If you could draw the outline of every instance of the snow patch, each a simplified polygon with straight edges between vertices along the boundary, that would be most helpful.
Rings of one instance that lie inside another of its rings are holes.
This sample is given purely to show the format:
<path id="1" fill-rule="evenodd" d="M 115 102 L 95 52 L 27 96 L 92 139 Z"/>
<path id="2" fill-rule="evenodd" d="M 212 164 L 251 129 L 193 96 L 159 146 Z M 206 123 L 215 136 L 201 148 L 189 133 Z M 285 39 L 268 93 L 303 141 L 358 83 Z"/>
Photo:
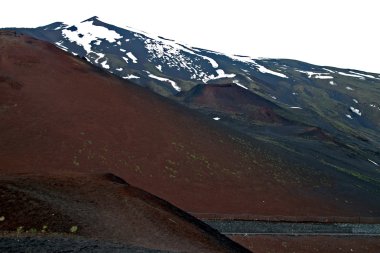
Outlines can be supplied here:
<path id="1" fill-rule="evenodd" d="M 245 86 L 241 84 L 240 84 L 238 80 L 234 80 L 233 83 L 243 88 L 248 90 L 249 89 Z"/>
<path id="2" fill-rule="evenodd" d="M 218 121 L 222 118 L 218 117 L 215 117 L 213 119 L 216 121 Z"/>
<path id="3" fill-rule="evenodd" d="M 350 109 L 352 112 L 360 116 L 362 115 L 362 114 L 359 109 L 357 109 L 351 106 Z"/>
<path id="4" fill-rule="evenodd" d="M 293 106 L 292 106 L 288 108 L 295 109 L 303 109 L 301 107 Z"/>
<path id="5" fill-rule="evenodd" d="M 285 74 L 273 71 L 261 65 L 260 65 L 254 61 L 253 61 L 255 66 L 256 66 L 261 73 L 265 73 L 277 76 L 284 78 L 288 78 Z"/>
<path id="6" fill-rule="evenodd" d="M 129 58 L 125 57 L 122 57 L 123 60 L 127 63 L 129 63 Z"/>
<path id="7" fill-rule="evenodd" d="M 121 52 L 126 52 L 126 50 L 121 48 L 120 49 Z"/>
<path id="8" fill-rule="evenodd" d="M 147 72 L 149 77 L 157 80 L 170 83 L 174 89 L 178 91 L 178 92 L 181 91 L 181 88 L 173 81 L 169 79 L 162 77 L 156 76 L 147 71 L 145 72 Z"/>
<path id="9" fill-rule="evenodd" d="M 374 161 L 370 159 L 368 159 L 368 161 L 377 166 L 379 166 L 379 164 Z"/>
<path id="10" fill-rule="evenodd" d="M 123 71 L 123 68 L 117 68 L 116 71 Z"/>
<path id="11" fill-rule="evenodd" d="M 227 56 L 235 61 L 238 61 L 246 63 L 253 63 L 254 65 L 255 61 L 248 56 L 241 56 L 233 55 L 229 55 Z"/>
<path id="12" fill-rule="evenodd" d="M 60 25 L 54 29 L 52 30 L 58 30 L 62 28 L 66 27 L 66 25 L 62 24 Z M 44 29 L 47 30 L 47 29 L 48 28 Z"/>
<path id="13" fill-rule="evenodd" d="M 254 65 L 261 73 L 270 74 L 284 78 L 288 78 L 285 74 L 273 71 L 259 64 L 250 57 L 248 56 L 229 55 L 226 55 L 230 58 L 235 61 L 238 61 L 249 64 Z"/>
<path id="14" fill-rule="evenodd" d="M 354 99 L 353 100 L 357 105 L 359 103 L 358 100 Z"/>
<path id="15" fill-rule="evenodd" d="M 335 73 L 335 71 L 325 68 L 322 68 L 322 69 L 331 73 Z"/>
<path id="16" fill-rule="evenodd" d="M 57 42 L 55 43 L 57 47 L 67 52 L 68 52 L 68 48 L 62 45 L 64 43 L 61 41 L 59 42 Z"/>
<path id="17" fill-rule="evenodd" d="M 353 73 L 351 74 L 362 76 L 367 78 L 376 79 L 380 79 L 375 77 L 375 76 L 367 74 L 359 73 L 354 71 L 350 71 L 350 73 Z"/>
<path id="18" fill-rule="evenodd" d="M 95 59 L 95 63 L 99 63 L 99 60 L 105 57 L 105 54 L 101 53 L 91 52 L 94 54 L 98 56 L 98 57 L 99 58 Z"/>
<path id="19" fill-rule="evenodd" d="M 132 74 L 131 74 L 129 75 L 128 75 L 124 77 L 121 78 L 125 79 L 137 79 L 141 78 Z"/>
<path id="20" fill-rule="evenodd" d="M 334 86 L 338 85 L 333 81 L 330 81 L 329 84 L 333 86 Z"/>
<path id="21" fill-rule="evenodd" d="M 106 69 L 110 69 L 110 66 L 107 64 L 107 60 L 106 60 L 102 62 L 101 65 L 102 67 Z"/>
<path id="22" fill-rule="evenodd" d="M 160 65 L 156 65 L 158 66 L 154 66 L 161 72 L 162 72 L 162 66 Z"/>
<path id="23" fill-rule="evenodd" d="M 330 76 L 326 76 L 318 75 L 314 77 L 317 79 L 332 79 L 335 77 Z"/>
<path id="24" fill-rule="evenodd" d="M 350 119 L 353 119 L 351 115 L 347 114 L 346 113 L 346 117 Z"/>
<path id="25" fill-rule="evenodd" d="M 321 73 L 309 71 L 305 71 L 296 69 L 295 71 L 302 73 L 304 73 L 308 75 L 308 78 L 323 79 L 332 79 L 335 77 L 330 76 L 329 73 Z"/>
<path id="26" fill-rule="evenodd" d="M 137 63 L 137 59 L 133 54 L 132 52 L 128 52 L 127 55 L 133 62 L 133 63 Z"/>
<path id="27" fill-rule="evenodd" d="M 362 80 L 365 80 L 365 77 L 361 76 L 362 75 L 350 74 L 342 72 L 338 72 L 338 74 L 345 76 L 358 78 Z"/>
<path id="28" fill-rule="evenodd" d="M 80 23 L 74 25 L 77 29 L 76 31 L 72 31 L 68 29 L 62 30 L 62 35 L 70 41 L 75 43 L 80 46 L 82 46 L 87 53 L 91 53 L 91 42 L 96 41 L 99 39 L 105 39 L 109 42 L 112 43 L 116 42 L 117 39 L 121 39 L 122 37 L 121 35 L 114 31 L 101 26 L 93 25 L 93 21 L 88 21 Z"/>
<path id="29" fill-rule="evenodd" d="M 351 91 L 354 90 L 354 89 L 348 86 L 346 86 L 346 89 Z"/>
<path id="30" fill-rule="evenodd" d="M 210 76 L 210 79 L 215 80 L 215 79 L 226 78 L 233 78 L 237 75 L 235 74 L 227 74 L 223 71 L 225 70 L 219 69 L 216 70 L 216 71 L 218 75 L 216 77 L 213 75 Z"/>
<path id="31" fill-rule="evenodd" d="M 218 68 L 219 65 L 218 64 L 215 60 L 211 58 L 206 56 L 200 55 L 202 58 L 209 61 L 213 68 Z"/>

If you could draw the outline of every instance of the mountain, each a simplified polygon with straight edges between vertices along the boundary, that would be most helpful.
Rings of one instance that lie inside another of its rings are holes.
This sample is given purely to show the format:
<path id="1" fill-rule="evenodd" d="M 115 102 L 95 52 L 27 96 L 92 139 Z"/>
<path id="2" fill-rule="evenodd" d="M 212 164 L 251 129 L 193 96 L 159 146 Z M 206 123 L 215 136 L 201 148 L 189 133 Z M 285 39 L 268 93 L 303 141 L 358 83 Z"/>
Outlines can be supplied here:
<path id="1" fill-rule="evenodd" d="M 0 58 L 0 102 L 0 167 L 2 173 L 45 173 L 65 171 L 88 173 L 114 173 L 133 185 L 169 201 L 180 208 L 199 217 L 208 214 L 231 217 L 245 214 L 251 217 L 294 218 L 320 219 L 320 217 L 378 217 L 380 208 L 379 185 L 376 180 L 377 171 L 369 167 L 358 168 L 361 174 L 353 174 L 349 171 L 341 171 L 319 159 L 321 143 L 313 139 L 329 135 L 317 128 L 296 128 L 279 116 L 272 117 L 275 121 L 268 121 L 271 125 L 259 125 L 268 135 L 257 132 L 257 138 L 253 138 L 221 123 L 204 114 L 185 107 L 126 80 L 119 78 L 91 65 L 82 59 L 65 52 L 50 44 L 15 32 L 2 31 L 0 38 L 1 53 Z M 300 143 L 299 148 L 306 147 L 305 143 L 314 144 L 315 153 L 304 153 L 273 144 L 270 138 L 271 130 L 280 138 L 282 134 L 273 130 L 277 125 L 293 131 L 303 129 L 298 138 L 293 138 L 294 143 Z M 246 95 L 242 89 L 233 88 L 233 96 L 239 95 L 250 101 L 260 107 L 266 107 L 278 115 L 282 113 L 278 106 L 253 95 Z M 200 86 L 200 91 L 191 93 L 193 99 L 203 103 L 204 89 Z M 228 86 L 208 89 L 213 94 L 224 94 L 224 99 L 232 99 L 222 90 Z M 366 173 L 371 173 L 373 177 L 365 177 Z M 331 148 L 337 144 L 330 141 Z"/>
<path id="2" fill-rule="evenodd" d="M 280 59 L 253 59 L 247 56 L 227 55 L 209 50 L 191 47 L 163 37 L 150 35 L 131 28 L 122 28 L 102 22 L 96 16 L 77 24 L 67 24 L 59 22 L 32 29 L 15 29 L 20 33 L 26 34 L 49 42 L 66 51 L 85 59 L 92 64 L 122 78 L 132 81 L 136 84 L 147 88 L 180 104 L 203 113 L 207 117 L 216 119 L 218 123 L 264 143 L 272 149 L 284 153 L 289 153 L 294 159 L 308 162 L 318 160 L 324 170 L 333 170 L 378 186 L 380 182 L 379 168 L 380 160 L 380 75 L 356 70 L 314 65 L 294 60 Z"/>
<path id="3" fill-rule="evenodd" d="M 378 102 L 380 78 L 379 74 L 329 67 L 317 66 L 293 60 L 277 59 L 254 59 L 244 56 L 231 56 L 208 50 L 183 45 L 162 37 L 154 36 L 128 28 L 124 29 L 100 21 L 96 16 L 77 24 L 71 25 L 56 23 L 33 29 L 16 29 L 17 33 L 27 34 L 54 44 L 58 47 L 94 65 L 100 68 L 127 81 L 118 81 L 124 88 L 131 81 L 170 99 L 176 103 L 165 102 L 171 110 L 161 110 L 162 106 L 150 102 L 162 100 L 144 95 L 134 102 L 131 98 L 144 91 L 127 86 L 131 91 L 129 96 L 119 91 L 103 97 L 105 88 L 73 75 L 65 74 L 60 78 L 82 83 L 71 88 L 77 93 L 57 93 L 47 96 L 50 85 L 56 85 L 58 74 L 47 81 L 49 67 L 34 70 L 47 76 L 39 82 L 49 86 L 39 87 L 32 96 L 38 97 L 37 92 L 41 92 L 52 101 L 48 105 L 43 99 L 44 106 L 61 112 L 66 104 L 57 104 L 64 96 L 73 97 L 70 106 L 78 105 L 85 119 L 77 118 L 77 122 L 96 121 L 98 138 L 116 148 L 112 159 L 126 160 L 117 156 L 125 146 L 131 147 L 133 155 L 127 160 L 139 160 L 131 165 L 142 171 L 140 163 L 144 163 L 144 167 L 155 168 L 158 164 L 167 168 L 167 173 L 176 181 L 179 166 L 190 177 L 180 182 L 190 186 L 195 182 L 203 181 L 203 176 L 207 175 L 212 182 L 207 187 L 202 183 L 195 183 L 201 192 L 207 189 L 210 196 L 184 196 L 182 192 L 172 193 L 178 186 L 140 178 L 134 174 L 135 185 L 144 187 L 192 212 L 222 211 L 236 213 L 240 212 L 293 215 L 302 213 L 285 206 L 294 201 L 302 201 L 298 190 L 305 187 L 322 198 L 340 199 L 352 198 L 364 201 L 377 193 L 380 187 L 379 160 L 379 139 L 380 111 Z M 142 136 L 144 146 L 134 139 L 114 139 L 121 128 L 114 127 L 124 122 L 122 129 L 132 128 L 126 117 L 131 112 L 141 121 L 135 123 L 130 135 Z M 250 201 L 243 203 L 232 196 L 249 196 L 253 200 L 252 191 L 256 197 L 273 198 L 271 207 L 261 207 Z M 191 164 L 182 156 L 179 163 L 170 158 L 170 152 L 161 157 L 171 147 L 179 151 L 189 143 L 185 154 L 194 160 Z M 2 74 L 2 82 L 23 90 L 22 73 L 12 78 L 10 74 Z M 281 192 L 282 187 L 298 189 L 284 197 L 269 197 L 268 188 L 262 181 L 264 174 L 267 182 L 277 182 L 270 185 L 271 193 Z M 231 194 L 225 203 L 216 203 L 214 197 L 225 193 L 222 186 L 225 182 L 229 182 Z M 64 118 L 71 114 L 78 115 L 65 108 L 62 115 L 47 114 L 65 125 L 72 121 Z M 44 50 L 34 56 L 32 62 L 27 64 L 51 62 Z M 100 117 L 114 124 L 113 133 L 107 136 L 108 128 L 98 121 Z M 31 112 L 25 113 L 30 117 L 46 109 L 29 104 Z M 372 204 L 360 204 L 366 211 L 360 215 L 371 215 L 374 209 Z M 320 213 L 313 203 L 309 213 L 320 214 L 331 214 L 327 209 Z M 216 143 L 228 144 L 228 148 L 213 150 Z M 110 166 L 109 157 L 104 161 L 102 155 L 96 158 L 103 164 Z M 84 164 L 78 160 L 79 155 L 74 155 L 72 165 Z M 197 208 L 185 199 L 197 199 Z M 192 172 L 194 164 L 201 167 L 199 172 Z M 131 175 L 123 170 L 122 175 L 129 179 Z M 61 66 L 56 66 L 54 72 L 62 72 Z M 28 74 L 29 80 L 36 80 L 35 76 Z M 186 111 L 183 105 L 197 111 Z M 14 52 L 25 60 L 26 55 Z M 331 197 L 335 194 L 344 194 L 340 197 Z M 100 133 L 101 125 L 107 130 Z M 151 155 L 142 158 L 143 152 Z M 119 108 L 116 113 L 110 107 Z M 252 182 L 257 182 L 258 186 L 251 186 Z M 248 180 L 243 184 L 241 177 Z M 69 135 L 66 129 L 62 135 Z M 53 96 L 63 96 L 59 100 Z M 303 201 L 310 202 L 306 196 Z M 30 82 L 23 76 L 25 83 Z M 114 101 L 116 97 L 124 99 Z M 111 166 L 123 166 L 117 163 Z M 214 135 L 215 128 L 219 129 Z"/>
<path id="4" fill-rule="evenodd" d="M 207 50 L 191 48 L 160 37 L 156 41 L 144 34 L 121 29 L 92 18 L 74 26 L 58 23 L 34 29 L 0 30 L 0 199 L 1 250 L 7 251 L 12 244 L 22 248 L 29 243 L 38 247 L 44 246 L 47 252 L 66 246 L 84 248 L 133 250 L 137 252 L 182 251 L 241 251 L 246 251 L 195 218 L 244 219 L 295 221 L 377 222 L 380 214 L 380 198 L 378 108 L 379 83 L 377 74 L 312 65 L 291 60 L 265 59 L 258 60 L 240 56 L 229 56 Z M 163 65 L 149 69 L 148 46 L 151 41 L 163 46 L 162 57 L 156 57 Z M 185 61 L 181 54 L 186 50 L 193 52 L 192 70 L 178 69 L 166 62 Z M 121 71 L 117 71 L 110 59 L 125 61 Z M 68 38 L 80 30 L 77 37 L 84 43 Z M 249 239 L 245 238 L 247 247 L 257 249 Z M 125 47 L 124 41 L 137 43 L 132 47 Z M 186 48 L 173 53 L 174 47 Z M 108 54 L 113 46 L 117 54 Z M 105 51 L 95 52 L 93 46 Z M 144 41 L 139 50 L 138 41 Z M 128 31 L 133 37 L 125 37 Z M 93 59 L 94 54 L 102 58 Z M 316 73 L 324 70 L 329 73 Z"/>

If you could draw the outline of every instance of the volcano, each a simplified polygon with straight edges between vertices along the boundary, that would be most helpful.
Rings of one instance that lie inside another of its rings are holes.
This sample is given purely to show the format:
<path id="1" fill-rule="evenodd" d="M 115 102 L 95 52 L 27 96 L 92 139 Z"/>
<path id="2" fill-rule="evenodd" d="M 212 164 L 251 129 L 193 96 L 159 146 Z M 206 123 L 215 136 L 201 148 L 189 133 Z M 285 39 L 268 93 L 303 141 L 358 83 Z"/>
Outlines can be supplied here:
<path id="1" fill-rule="evenodd" d="M 0 37 L 0 88 L 1 114 L 0 130 L 0 161 L 1 173 L 50 173 L 54 172 L 111 173 L 119 176 L 131 184 L 166 200 L 182 209 L 199 217 L 210 214 L 218 216 L 237 216 L 245 214 L 251 217 L 307 217 L 311 219 L 322 217 L 376 217 L 380 214 L 377 179 L 353 175 L 340 168 L 332 170 L 321 161 L 308 159 L 301 155 L 291 156 L 280 147 L 268 145 L 268 139 L 256 139 L 227 127 L 209 116 L 189 109 L 126 80 L 115 76 L 89 64 L 86 60 L 63 51 L 53 45 L 31 37 L 3 30 Z M 248 100 L 254 97 L 263 106 L 276 112 L 278 107 L 250 93 Z M 205 91 L 224 89 L 210 87 Z M 270 119 L 282 120 L 279 115 Z M 197 99 L 199 104 L 205 99 Z M 233 92 L 241 93 L 234 88 Z"/>

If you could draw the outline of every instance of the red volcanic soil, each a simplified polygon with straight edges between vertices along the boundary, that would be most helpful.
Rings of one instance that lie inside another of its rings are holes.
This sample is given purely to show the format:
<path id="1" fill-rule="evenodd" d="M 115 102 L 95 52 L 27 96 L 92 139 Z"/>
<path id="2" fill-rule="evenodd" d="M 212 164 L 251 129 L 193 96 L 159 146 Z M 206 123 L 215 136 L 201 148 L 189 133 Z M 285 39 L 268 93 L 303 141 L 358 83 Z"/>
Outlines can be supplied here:
<path id="1" fill-rule="evenodd" d="M 3 32 L 0 37 L 0 173 L 18 172 L 41 173 L 64 171 L 100 173 L 111 172 L 123 178 L 132 184 L 166 200 L 189 212 L 208 213 L 296 216 L 379 216 L 380 195 L 355 186 L 349 177 L 325 174 L 287 161 L 286 154 L 274 154 L 263 148 L 260 143 L 234 133 L 216 122 L 180 106 L 131 83 L 114 77 L 61 50 L 50 44 L 25 36 L 17 36 Z"/>
<path id="2" fill-rule="evenodd" d="M 187 252 L 249 252 L 247 250 L 196 219 L 165 201 L 132 186 L 112 174 L 107 174 L 103 176 L 73 173 L 69 174 L 62 173 L 39 175 L 34 174 L 12 175 L 2 175 L 0 182 L 0 201 L 1 205 L 0 214 L 2 218 L 0 222 L 0 231 L 16 232 L 20 235 L 43 235 L 60 235 L 69 234 L 86 238 L 93 238 L 152 249 Z M 76 230 L 72 230 L 74 226 Z"/>
<path id="3" fill-rule="evenodd" d="M 243 115 L 249 119 L 262 122 L 271 123 L 286 123 L 287 121 L 276 113 L 276 110 L 281 110 L 278 106 L 262 97 L 234 84 L 223 84 L 219 85 L 213 84 L 200 84 L 181 96 L 185 96 L 184 101 L 194 107 L 195 106 L 219 111 L 223 113 Z"/>
<path id="4" fill-rule="evenodd" d="M 282 253 L 286 252 L 297 253 L 321 253 L 319 252 L 328 253 L 349 253 L 353 252 L 366 253 L 376 253 L 380 252 L 380 237 L 366 237 L 354 236 L 350 237 L 338 236 L 281 236 L 271 236 L 262 235 L 258 236 L 233 236 L 232 239 L 248 248 L 249 249 L 257 253 Z"/>
<path id="5" fill-rule="evenodd" d="M 334 140 L 334 138 L 329 135 L 322 130 L 321 128 L 317 127 L 309 127 L 305 129 L 304 130 L 304 131 L 300 133 L 298 133 L 298 136 L 305 138 L 315 139 L 325 141 L 329 141 L 333 142 Z"/>

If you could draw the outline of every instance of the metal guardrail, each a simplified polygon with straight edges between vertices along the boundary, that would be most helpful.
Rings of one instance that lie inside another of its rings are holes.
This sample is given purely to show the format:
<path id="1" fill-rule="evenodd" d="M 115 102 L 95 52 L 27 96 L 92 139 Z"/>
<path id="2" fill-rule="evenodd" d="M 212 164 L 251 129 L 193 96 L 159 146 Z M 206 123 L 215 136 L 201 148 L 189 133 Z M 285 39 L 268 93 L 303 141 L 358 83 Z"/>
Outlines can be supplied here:
<path id="1" fill-rule="evenodd" d="M 207 220 L 206 223 L 223 234 L 231 235 L 236 234 L 242 235 L 247 234 L 273 234 L 296 235 L 335 235 L 380 236 L 380 224 L 364 224 L 342 223 L 305 223 L 295 222 L 297 223 L 287 222 L 250 221 L 236 220 Z"/>
<path id="2" fill-rule="evenodd" d="M 257 221 L 280 222 L 292 222 L 296 223 L 299 222 L 306 223 L 310 222 L 315 223 L 341 223 L 376 224 L 380 224 L 380 217 L 360 217 L 346 216 L 348 217 L 340 216 L 295 216 L 273 215 L 263 215 L 241 214 L 233 214 L 211 213 L 207 213 L 191 212 L 191 215 L 203 220 L 238 220 Z"/>

